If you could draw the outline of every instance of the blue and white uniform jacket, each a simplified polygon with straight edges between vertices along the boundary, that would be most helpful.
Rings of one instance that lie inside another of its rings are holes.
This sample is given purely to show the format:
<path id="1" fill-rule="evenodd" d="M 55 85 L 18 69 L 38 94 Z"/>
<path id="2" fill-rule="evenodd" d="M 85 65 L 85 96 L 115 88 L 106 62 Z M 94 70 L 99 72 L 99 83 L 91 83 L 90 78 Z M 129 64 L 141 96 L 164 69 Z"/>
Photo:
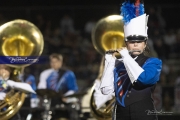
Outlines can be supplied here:
<path id="1" fill-rule="evenodd" d="M 114 66 L 112 63 L 108 63 L 109 65 L 108 71 L 103 73 L 108 75 L 102 79 L 101 88 L 101 90 L 103 94 L 109 94 L 113 92 L 115 92 L 116 100 L 116 104 L 117 104 L 123 107 L 127 106 L 133 103 L 146 98 L 151 98 L 151 94 L 155 88 L 155 84 L 159 81 L 160 74 L 162 67 L 162 61 L 157 58 L 150 57 L 150 58 L 147 57 L 142 54 L 137 57 L 138 58 L 133 59 L 131 56 L 123 61 L 117 60 L 115 61 Z M 132 67 L 132 68 L 127 65 L 128 64 L 129 64 L 134 67 Z M 130 62 L 129 63 L 126 61 L 130 60 Z M 131 79 L 134 78 L 134 80 Z"/>

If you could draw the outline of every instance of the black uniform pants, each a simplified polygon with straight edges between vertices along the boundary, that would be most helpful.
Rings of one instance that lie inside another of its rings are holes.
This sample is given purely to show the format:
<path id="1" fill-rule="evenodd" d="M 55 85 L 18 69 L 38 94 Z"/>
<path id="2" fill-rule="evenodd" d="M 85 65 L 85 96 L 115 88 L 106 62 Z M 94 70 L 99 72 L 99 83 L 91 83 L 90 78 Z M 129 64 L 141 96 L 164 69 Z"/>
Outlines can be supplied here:
<path id="1" fill-rule="evenodd" d="M 117 105 L 115 113 L 115 120 L 158 120 L 156 113 L 156 111 L 154 107 L 153 100 L 151 98 L 147 98 L 145 99 L 144 99 L 140 101 L 134 103 L 126 107 L 124 107 Z"/>

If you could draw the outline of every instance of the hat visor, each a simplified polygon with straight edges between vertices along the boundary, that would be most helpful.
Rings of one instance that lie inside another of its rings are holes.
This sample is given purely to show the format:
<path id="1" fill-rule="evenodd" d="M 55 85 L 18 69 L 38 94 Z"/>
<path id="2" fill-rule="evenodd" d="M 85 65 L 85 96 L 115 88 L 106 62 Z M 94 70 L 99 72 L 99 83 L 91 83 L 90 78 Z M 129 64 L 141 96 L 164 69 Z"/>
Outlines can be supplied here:
<path id="1" fill-rule="evenodd" d="M 125 41 L 146 41 L 147 39 L 147 37 L 143 36 L 138 35 L 140 36 L 134 35 L 130 36 L 129 36 L 125 38 Z"/>

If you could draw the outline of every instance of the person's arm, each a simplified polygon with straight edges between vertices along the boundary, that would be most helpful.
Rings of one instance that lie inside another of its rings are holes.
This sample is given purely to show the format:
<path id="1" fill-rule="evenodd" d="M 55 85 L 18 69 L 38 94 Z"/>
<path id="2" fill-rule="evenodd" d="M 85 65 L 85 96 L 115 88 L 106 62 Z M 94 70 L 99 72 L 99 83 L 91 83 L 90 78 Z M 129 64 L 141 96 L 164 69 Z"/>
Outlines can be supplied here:
<path id="1" fill-rule="evenodd" d="M 78 88 L 75 75 L 74 72 L 70 71 L 68 71 L 64 74 L 66 75 L 64 76 L 66 80 L 67 84 L 68 91 L 63 95 L 65 96 L 72 95 L 79 90 L 78 89 Z M 70 103 L 77 102 L 79 100 L 75 97 L 68 97 L 62 100 L 65 101 L 63 102 Z"/>
<path id="2" fill-rule="evenodd" d="M 138 80 L 136 81 L 142 85 L 151 85 L 156 84 L 159 80 L 160 75 L 162 67 L 162 61 L 156 58 L 149 58 L 143 66 L 142 68 L 145 70 L 141 73 L 137 79 Z"/>
<path id="3" fill-rule="evenodd" d="M 7 80 L 7 86 L 13 89 L 15 89 L 25 92 L 27 92 L 36 94 L 36 93 L 28 83 L 16 82 L 12 80 Z"/>
<path id="4" fill-rule="evenodd" d="M 76 91 L 74 92 L 78 91 L 78 88 L 75 74 L 73 73 L 75 72 L 69 71 L 68 70 L 68 74 L 65 74 L 68 76 L 65 76 L 68 81 L 67 86 L 68 84 L 68 89 L 71 91 Z"/>
<path id="5" fill-rule="evenodd" d="M 139 76 L 144 70 L 140 65 L 139 67 L 139 65 L 130 55 L 127 49 L 128 48 L 124 48 L 120 50 L 119 53 L 121 54 L 123 62 L 127 72 L 132 84 L 137 80 Z"/>
<path id="6" fill-rule="evenodd" d="M 102 93 L 103 94 L 107 95 L 108 94 L 112 94 L 114 91 L 114 71 L 113 73 L 115 65 L 115 60 L 116 60 L 113 56 L 112 54 L 106 54 L 105 57 L 105 65 L 103 73 L 101 80 L 100 89 Z"/>
<path id="7" fill-rule="evenodd" d="M 115 93 L 110 94 L 106 95 L 102 94 L 99 88 L 100 84 L 100 80 L 98 79 L 95 80 L 94 89 L 94 95 L 93 93 L 94 97 L 95 103 L 97 107 L 96 108 L 97 110 L 101 108 L 106 102 L 112 99 L 115 95 L 114 96 Z"/>
<path id="8" fill-rule="evenodd" d="M 129 54 L 127 49 L 124 49 L 120 51 L 121 57 L 122 55 L 123 62 L 127 71 L 129 77 L 133 85 L 134 82 L 138 82 L 142 84 L 143 85 L 151 85 L 156 83 L 159 79 L 160 74 L 162 66 L 162 64 L 161 60 L 160 60 L 156 58 L 152 58 L 146 62 L 143 66 L 144 67 L 139 66 L 139 65 Z"/>

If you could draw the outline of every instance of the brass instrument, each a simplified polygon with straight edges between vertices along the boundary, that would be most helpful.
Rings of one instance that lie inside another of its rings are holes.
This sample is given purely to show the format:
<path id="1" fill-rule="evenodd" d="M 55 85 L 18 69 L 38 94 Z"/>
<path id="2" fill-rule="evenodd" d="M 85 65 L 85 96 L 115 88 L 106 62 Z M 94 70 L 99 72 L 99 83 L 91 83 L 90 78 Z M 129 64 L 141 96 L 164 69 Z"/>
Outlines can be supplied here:
<path id="1" fill-rule="evenodd" d="M 99 20 L 94 28 L 92 32 L 92 42 L 94 46 L 94 47 L 100 54 L 105 55 L 105 52 L 109 50 L 115 50 L 122 47 L 125 47 L 124 36 L 123 25 L 122 16 L 118 15 L 111 15 L 109 16 L 108 16 Z M 115 98 L 114 98 L 106 103 L 103 107 L 98 110 L 97 111 L 96 106 L 94 100 L 94 95 L 93 95 L 95 91 L 93 86 L 91 90 L 91 97 L 90 104 L 92 115 L 99 120 L 111 120 L 112 118 L 112 113 L 113 105 L 115 101 Z M 116 57 L 120 57 L 117 53 Z"/>
<path id="2" fill-rule="evenodd" d="M 24 56 L 37 56 L 37 59 L 39 55 L 40 56 L 43 50 L 44 44 L 44 42 L 42 34 L 38 28 L 33 24 L 32 23 L 25 20 L 18 19 L 6 23 L 1 26 L 0 27 L 0 46 L 1 44 L 0 56 L 15 56 L 19 57 Z M 13 116 L 18 112 L 22 105 L 24 101 L 25 97 L 25 93 L 18 91 L 18 92 L 11 89 L 6 95 L 6 96 L 5 100 L 0 101 L 0 119 L 3 120 L 7 120 Z M 18 73 L 22 67 L 25 67 L 31 64 L 7 64 L 8 66 L 13 68 L 15 69 L 14 73 L 14 77 L 16 80 L 17 82 L 17 77 Z"/>
<path id="3" fill-rule="evenodd" d="M 95 83 L 91 89 L 91 93 L 89 94 L 91 94 L 90 103 L 91 112 L 94 117 L 98 119 L 96 120 L 112 120 L 112 110 L 114 105 L 115 99 L 116 98 L 114 98 L 110 100 L 104 105 L 103 104 L 103 108 L 102 106 L 101 108 L 97 110 L 96 107 L 94 99 L 94 95 L 93 95 L 95 91 L 94 89 L 95 85 Z"/>
<path id="4" fill-rule="evenodd" d="M 111 49 L 115 49 L 113 50 L 123 47 L 125 47 L 124 37 L 124 33 L 123 26 L 124 25 L 122 20 L 122 16 L 118 15 L 111 15 L 109 16 L 108 16 L 99 20 L 96 25 L 92 31 L 92 42 L 94 47 L 100 54 L 104 55 L 106 51 L 110 50 Z"/>

